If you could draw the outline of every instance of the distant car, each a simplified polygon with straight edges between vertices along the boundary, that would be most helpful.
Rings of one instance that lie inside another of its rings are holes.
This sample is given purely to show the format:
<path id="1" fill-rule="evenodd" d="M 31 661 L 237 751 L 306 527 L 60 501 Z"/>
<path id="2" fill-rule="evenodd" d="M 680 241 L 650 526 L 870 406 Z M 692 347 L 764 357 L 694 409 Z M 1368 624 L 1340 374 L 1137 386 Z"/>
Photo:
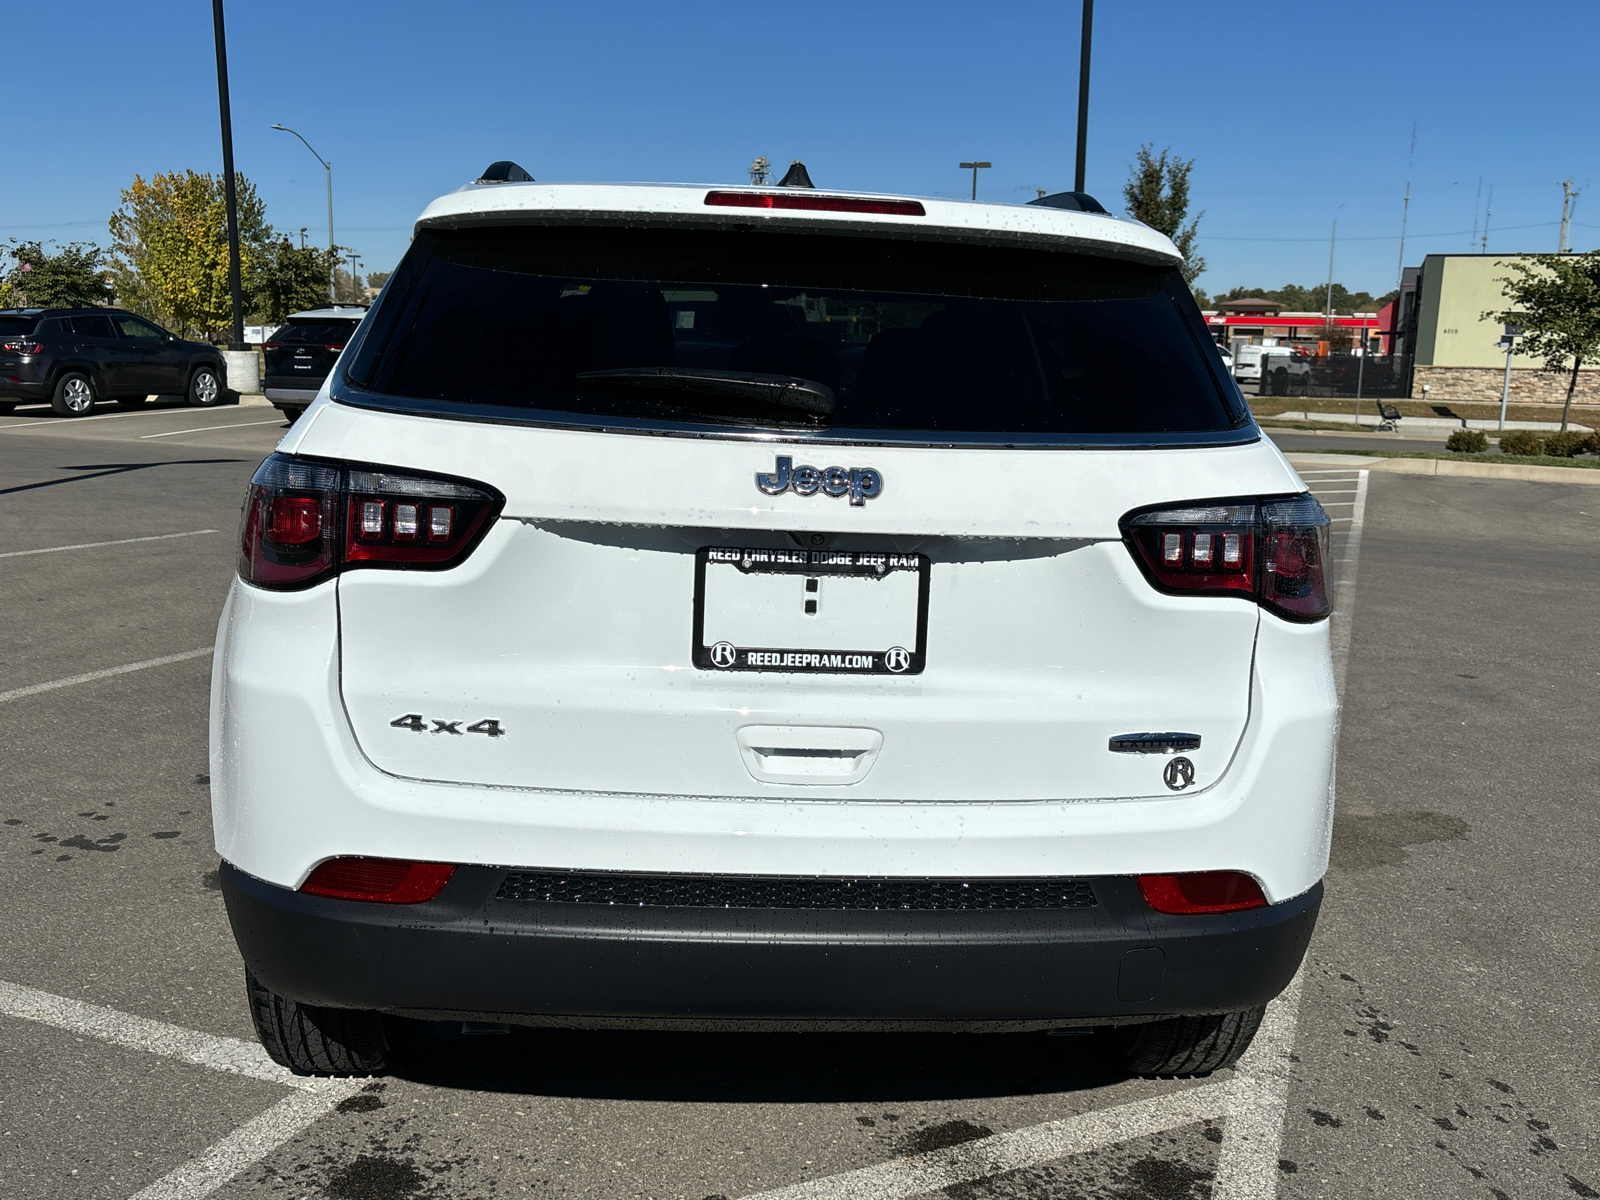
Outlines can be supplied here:
<path id="1" fill-rule="evenodd" d="M 345 346 L 366 315 L 366 307 L 361 305 L 332 305 L 291 315 L 264 345 L 265 369 L 264 387 L 266 397 L 293 422 L 314 399 Z"/>
<path id="2" fill-rule="evenodd" d="M 68 418 L 86 416 L 99 400 L 111 399 L 124 408 L 137 408 L 152 394 L 180 395 L 197 408 L 214 406 L 225 400 L 225 372 L 219 351 L 207 344 L 183 340 L 141 317 L 117 308 L 36 308 L 0 310 L 0 413 L 8 413 L 19 403 L 50 403 L 56 414 Z"/>
<path id="3" fill-rule="evenodd" d="M 1311 381 L 1311 367 L 1307 357 L 1291 347 L 1277 346 L 1245 345 L 1239 347 L 1232 368 L 1235 378 L 1241 383 L 1254 383 L 1258 385 L 1257 394 L 1285 396 L 1292 394 L 1305 394 Z"/>

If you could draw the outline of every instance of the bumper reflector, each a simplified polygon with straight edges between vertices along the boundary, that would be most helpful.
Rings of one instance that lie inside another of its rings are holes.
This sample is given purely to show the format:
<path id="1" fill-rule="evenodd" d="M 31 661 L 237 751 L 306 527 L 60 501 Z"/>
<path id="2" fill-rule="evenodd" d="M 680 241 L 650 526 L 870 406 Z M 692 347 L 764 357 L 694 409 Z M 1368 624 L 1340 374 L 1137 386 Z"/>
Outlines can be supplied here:
<path id="1" fill-rule="evenodd" d="M 352 856 L 330 859 L 317 866 L 300 889 L 302 893 L 340 899 L 393 904 L 410 904 L 424 902 L 436 897 L 451 877 L 455 868 L 453 864 L 426 863 L 381 858 Z"/>
<path id="2" fill-rule="evenodd" d="M 1256 880 L 1246 873 L 1235 871 L 1211 871 L 1157 875 L 1139 875 L 1136 880 L 1147 903 L 1156 911 L 1169 914 L 1212 914 L 1247 910 L 1266 906 L 1267 902 Z"/>

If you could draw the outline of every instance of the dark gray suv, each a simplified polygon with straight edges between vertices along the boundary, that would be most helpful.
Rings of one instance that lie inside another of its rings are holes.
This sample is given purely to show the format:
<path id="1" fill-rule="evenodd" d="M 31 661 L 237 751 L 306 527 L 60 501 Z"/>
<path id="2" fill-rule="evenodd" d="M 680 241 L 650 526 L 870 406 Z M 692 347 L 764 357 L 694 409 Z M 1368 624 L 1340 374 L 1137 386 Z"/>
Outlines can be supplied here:
<path id="1" fill-rule="evenodd" d="M 182 340 L 138 315 L 112 308 L 0 309 L 0 413 L 10 412 L 18 403 L 48 402 L 60 417 L 86 416 L 98 400 L 111 399 L 126 409 L 142 405 L 150 394 L 180 395 L 197 408 L 217 405 L 226 399 L 224 362 L 217 350 L 206 344 Z"/>

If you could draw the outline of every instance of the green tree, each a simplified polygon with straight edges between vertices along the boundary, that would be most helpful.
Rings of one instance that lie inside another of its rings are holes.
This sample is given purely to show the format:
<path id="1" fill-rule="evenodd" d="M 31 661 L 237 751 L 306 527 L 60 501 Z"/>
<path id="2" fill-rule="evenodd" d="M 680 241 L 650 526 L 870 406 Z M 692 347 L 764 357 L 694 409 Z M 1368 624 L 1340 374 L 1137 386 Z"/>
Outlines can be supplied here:
<path id="1" fill-rule="evenodd" d="M 293 313 L 322 306 L 328 302 L 328 280 L 333 252 L 324 249 L 296 247 L 286 237 L 270 245 L 258 274 L 257 313 L 265 323 L 277 324 Z"/>
<path id="2" fill-rule="evenodd" d="M 1130 165 L 1129 177 L 1123 191 L 1130 215 L 1169 237 L 1185 258 L 1182 273 L 1185 282 L 1191 285 L 1205 268 L 1205 260 L 1194 252 L 1198 221 L 1203 213 L 1198 214 L 1185 226 L 1189 204 L 1189 179 L 1194 159 L 1184 160 L 1171 154 L 1170 147 L 1154 155 L 1152 142 L 1139 148 L 1137 161 Z"/>
<path id="3" fill-rule="evenodd" d="M 375 288 L 381 291 L 386 284 L 392 273 L 390 272 L 369 272 L 366 277 L 366 282 L 368 287 Z"/>
<path id="4" fill-rule="evenodd" d="M 217 337 L 232 326 L 224 183 L 220 177 L 190 171 L 153 175 L 148 182 L 139 176 L 121 194 L 122 205 L 110 218 L 113 270 L 123 303 L 163 323 Z M 270 256 L 271 227 L 264 220 L 264 206 L 249 180 L 235 176 L 240 244 L 240 266 L 247 312 L 255 310 L 261 271 Z"/>
<path id="5" fill-rule="evenodd" d="M 1498 264 L 1509 268 L 1514 274 L 1499 279 L 1511 308 L 1485 316 L 1523 329 L 1522 352 L 1544 359 L 1544 370 L 1560 374 L 1570 361 L 1570 373 L 1560 430 L 1566 431 L 1579 371 L 1584 362 L 1600 360 L 1600 249 L 1583 254 L 1542 254 Z"/>
<path id="6" fill-rule="evenodd" d="M 94 243 L 75 242 L 62 245 L 53 253 L 46 251 L 42 242 L 11 239 L 9 253 L 14 265 L 0 277 L 0 307 L 74 307 L 109 304 L 115 296 L 104 271 L 104 252 Z"/>

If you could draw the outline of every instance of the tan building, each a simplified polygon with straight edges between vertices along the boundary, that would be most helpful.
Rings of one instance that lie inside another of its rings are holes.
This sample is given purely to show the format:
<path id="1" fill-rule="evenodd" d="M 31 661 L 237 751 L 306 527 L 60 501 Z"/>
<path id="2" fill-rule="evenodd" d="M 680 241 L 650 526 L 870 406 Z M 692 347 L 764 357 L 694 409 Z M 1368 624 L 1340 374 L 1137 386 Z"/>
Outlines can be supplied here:
<path id="1" fill-rule="evenodd" d="M 1505 354 L 1497 345 L 1504 333 L 1500 322 L 1487 314 L 1508 308 L 1503 280 L 1511 275 L 1510 263 L 1531 256 L 1498 254 L 1427 255 L 1420 272 L 1412 398 L 1440 401 L 1499 401 L 1504 378 Z M 1542 361 L 1517 353 L 1512 360 L 1511 401 L 1519 403 L 1564 402 L 1569 375 L 1541 371 Z M 1600 404 L 1600 364 L 1586 364 L 1580 373 L 1574 400 Z"/>

